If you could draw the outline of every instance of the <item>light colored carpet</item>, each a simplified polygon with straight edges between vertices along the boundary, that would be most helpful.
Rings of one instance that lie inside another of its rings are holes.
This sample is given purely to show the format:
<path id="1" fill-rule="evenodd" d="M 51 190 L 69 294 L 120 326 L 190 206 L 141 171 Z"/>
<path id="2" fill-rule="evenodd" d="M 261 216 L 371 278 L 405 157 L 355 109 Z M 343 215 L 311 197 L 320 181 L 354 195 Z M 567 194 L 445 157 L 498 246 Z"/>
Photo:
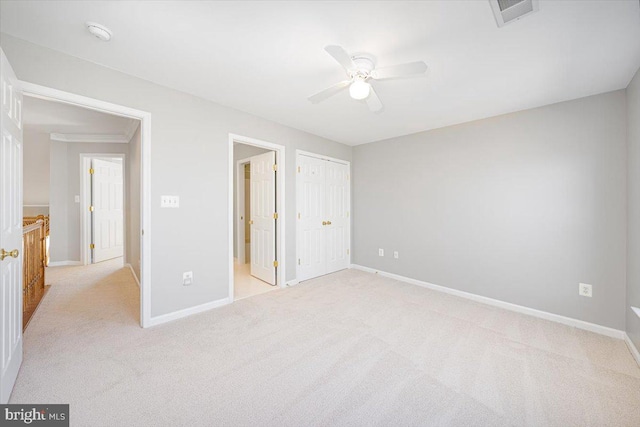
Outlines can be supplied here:
<path id="1" fill-rule="evenodd" d="M 276 290 L 192 317 L 145 330 L 138 327 L 138 290 L 128 271 L 113 262 L 92 266 L 49 269 L 52 288 L 25 334 L 25 360 L 10 402 L 15 403 L 70 403 L 72 426 L 268 426 L 391 425 L 478 426 L 524 425 L 535 426 L 640 426 L 640 371 L 623 342 L 573 328 L 487 306 L 360 271 L 348 270 L 306 282 L 290 289 Z"/>

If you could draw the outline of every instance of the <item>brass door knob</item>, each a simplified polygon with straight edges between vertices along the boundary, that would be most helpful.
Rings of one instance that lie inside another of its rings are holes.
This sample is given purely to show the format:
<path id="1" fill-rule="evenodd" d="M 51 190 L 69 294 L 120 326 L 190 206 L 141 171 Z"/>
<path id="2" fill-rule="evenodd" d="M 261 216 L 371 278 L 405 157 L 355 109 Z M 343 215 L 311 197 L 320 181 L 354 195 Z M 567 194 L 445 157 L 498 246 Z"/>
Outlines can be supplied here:
<path id="1" fill-rule="evenodd" d="M 324 221 L 322 223 L 323 226 L 327 225 L 327 223 L 328 222 Z"/>
<path id="2" fill-rule="evenodd" d="M 327 225 L 331 225 L 331 221 L 327 221 L 326 224 Z"/>
<path id="3" fill-rule="evenodd" d="M 18 248 L 8 252 L 4 249 L 0 249 L 0 261 L 4 260 L 6 257 L 10 257 L 17 258 L 19 254 Z"/>

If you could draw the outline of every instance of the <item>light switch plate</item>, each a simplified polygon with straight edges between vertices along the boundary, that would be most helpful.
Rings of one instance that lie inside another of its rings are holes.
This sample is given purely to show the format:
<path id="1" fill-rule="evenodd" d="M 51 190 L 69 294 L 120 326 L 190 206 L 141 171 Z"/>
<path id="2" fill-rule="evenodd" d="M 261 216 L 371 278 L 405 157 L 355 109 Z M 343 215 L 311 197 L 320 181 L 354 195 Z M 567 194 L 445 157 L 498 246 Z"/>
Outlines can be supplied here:
<path id="1" fill-rule="evenodd" d="M 184 272 L 183 275 L 183 284 L 184 286 L 188 286 L 192 284 L 193 282 L 193 272 L 189 271 L 190 272 Z"/>
<path id="2" fill-rule="evenodd" d="M 166 208 L 178 208 L 179 206 L 179 196 L 174 196 L 165 195 L 161 196 L 161 207 Z"/>

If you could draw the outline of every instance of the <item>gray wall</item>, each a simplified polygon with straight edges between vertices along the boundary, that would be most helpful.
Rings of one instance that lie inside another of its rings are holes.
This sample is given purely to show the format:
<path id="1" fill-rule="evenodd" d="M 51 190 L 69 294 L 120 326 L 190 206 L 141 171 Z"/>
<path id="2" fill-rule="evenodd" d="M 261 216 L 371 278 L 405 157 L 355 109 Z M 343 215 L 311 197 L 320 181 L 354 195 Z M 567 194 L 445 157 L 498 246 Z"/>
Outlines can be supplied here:
<path id="1" fill-rule="evenodd" d="M 625 311 L 626 315 L 626 331 L 636 348 L 640 350 L 640 318 L 631 310 L 630 306 L 640 307 L 640 69 L 627 88 L 627 128 L 628 150 L 627 154 L 628 168 L 628 178 L 627 182 L 628 202 L 627 281 L 627 290 Z"/>
<path id="2" fill-rule="evenodd" d="M 67 243 L 68 235 L 68 173 L 66 169 L 67 161 L 67 143 L 51 141 L 50 150 L 50 169 L 50 245 L 49 249 L 50 253 L 50 262 L 55 262 L 70 261 Z"/>
<path id="3" fill-rule="evenodd" d="M 131 264 L 134 272 L 138 279 L 140 278 L 140 264 L 141 252 L 140 247 L 141 227 L 140 220 L 141 206 L 140 202 L 141 198 L 141 182 L 140 177 L 141 167 L 141 138 L 140 127 L 139 125 L 128 145 L 128 156 L 126 160 L 127 177 L 128 181 L 125 187 L 127 201 L 125 213 L 125 226 L 127 227 L 126 240 L 127 238 L 126 262 Z"/>
<path id="4" fill-rule="evenodd" d="M 75 196 L 80 194 L 80 153 L 110 153 L 127 154 L 129 147 L 125 144 L 93 143 L 72 143 L 52 141 L 51 146 L 50 169 L 50 256 L 51 262 L 70 261 L 81 261 L 80 240 L 81 229 L 80 224 L 81 219 L 80 204 L 75 202 Z M 127 161 L 124 169 L 129 166 Z"/>
<path id="5" fill-rule="evenodd" d="M 237 161 L 267 152 L 268 150 L 257 147 L 244 144 L 235 144 L 233 156 L 234 160 L 234 177 L 233 188 L 234 212 L 233 220 L 234 258 L 236 258 L 238 254 L 237 242 L 237 224 L 238 216 L 236 200 L 237 200 L 237 183 L 235 179 L 237 171 Z M 295 187 L 289 190 L 289 197 L 293 197 L 295 193 Z M 294 201 L 294 207 L 295 205 L 295 199 Z"/>
<path id="6" fill-rule="evenodd" d="M 48 133 L 39 132 L 25 125 L 23 136 L 23 205 L 49 205 L 50 167 L 50 138 Z"/>
<path id="7" fill-rule="evenodd" d="M 232 225 L 228 219 L 228 178 L 229 132 L 284 145 L 287 151 L 287 169 L 285 173 L 288 195 L 286 202 L 287 218 L 287 280 L 295 279 L 295 150 L 300 149 L 351 161 L 351 147 L 300 131 L 189 95 L 6 35 L 1 33 L 0 42 L 19 79 L 54 88 L 150 112 L 152 116 L 151 173 L 151 306 L 152 317 L 228 297 L 228 261 L 229 257 L 228 230 Z M 159 201 L 162 194 L 180 196 L 180 209 L 161 209 Z M 183 271 L 194 271 L 194 284 L 186 287 L 181 284 Z"/>
<path id="8" fill-rule="evenodd" d="M 626 102 L 624 90 L 355 147 L 353 157 L 354 263 L 452 288 L 619 329 L 624 329 L 624 313 L 626 261 Z M 593 298 L 578 296 L 578 282 L 593 284 Z M 385 248 L 385 257 L 378 257 L 378 248 Z M 392 259 L 393 250 L 399 251 L 399 260 Z"/>

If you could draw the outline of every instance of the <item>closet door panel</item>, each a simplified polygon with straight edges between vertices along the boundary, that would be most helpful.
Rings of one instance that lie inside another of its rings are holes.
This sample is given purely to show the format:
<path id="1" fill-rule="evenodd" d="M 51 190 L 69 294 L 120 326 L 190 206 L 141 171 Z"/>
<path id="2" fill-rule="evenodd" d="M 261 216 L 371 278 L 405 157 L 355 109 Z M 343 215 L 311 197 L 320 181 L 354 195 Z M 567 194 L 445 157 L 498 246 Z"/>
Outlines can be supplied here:
<path id="1" fill-rule="evenodd" d="M 297 214 L 298 228 L 298 246 L 298 280 L 300 281 L 319 276 L 325 274 L 325 238 L 323 225 L 325 206 L 325 162 L 315 158 L 306 156 L 298 156 L 298 165 L 297 200 L 298 210 Z"/>

